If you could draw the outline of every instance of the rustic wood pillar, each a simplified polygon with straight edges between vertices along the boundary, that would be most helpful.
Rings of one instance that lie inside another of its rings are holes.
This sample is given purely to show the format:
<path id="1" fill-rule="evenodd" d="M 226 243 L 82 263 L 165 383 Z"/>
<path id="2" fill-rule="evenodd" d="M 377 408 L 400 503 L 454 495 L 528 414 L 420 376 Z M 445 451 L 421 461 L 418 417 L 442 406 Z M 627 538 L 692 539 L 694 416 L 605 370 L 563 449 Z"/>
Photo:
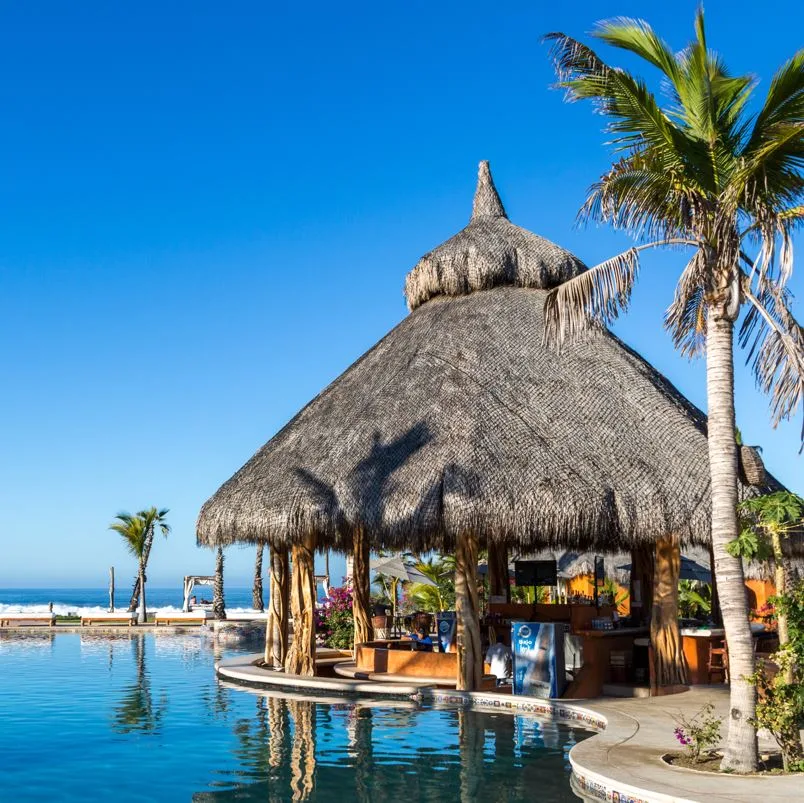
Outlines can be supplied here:
<path id="1" fill-rule="evenodd" d="M 488 559 L 488 571 L 489 597 L 495 596 L 500 597 L 504 596 L 506 603 L 510 602 L 510 585 L 508 569 L 508 546 L 495 544 L 489 540 L 487 549 Z"/>
<path id="2" fill-rule="evenodd" d="M 288 554 L 286 550 L 279 548 L 275 545 L 270 545 L 269 606 L 269 615 L 266 626 L 265 664 L 274 669 L 283 669 L 288 651 L 289 629 L 289 583 L 290 575 Z"/>
<path id="3" fill-rule="evenodd" d="M 315 534 L 310 534 L 304 538 L 303 542 L 292 547 L 292 561 L 290 607 L 293 620 L 293 640 L 288 651 L 284 668 L 287 673 L 311 677 L 315 675 L 315 629 L 314 622 L 315 600 L 314 560 L 315 544 Z"/>
<path id="4" fill-rule="evenodd" d="M 292 747 L 290 757 L 290 772 L 291 800 L 308 800 L 314 790 L 316 765 L 315 742 L 316 703 L 312 700 L 288 700 L 288 706 L 294 722 Z"/>
<path id="5" fill-rule="evenodd" d="M 477 566 L 478 544 L 477 536 L 471 533 L 462 533 L 457 541 L 455 580 L 457 631 L 457 661 L 458 665 L 457 690 L 476 690 L 480 688 L 483 666 L 478 609 L 479 605 L 477 586 Z"/>
<path id="6" fill-rule="evenodd" d="M 631 615 L 639 626 L 648 626 L 650 622 L 653 599 L 653 594 L 655 546 L 651 545 L 637 547 L 631 551 L 631 567 L 629 593 Z"/>
<path id="7" fill-rule="evenodd" d="M 677 541 L 670 536 L 657 541 L 655 551 L 655 561 L 653 591 L 653 601 L 650 630 L 653 651 L 655 692 L 661 686 L 684 685 L 688 684 L 688 667 L 684 656 L 678 622 L 678 590 L 680 570 L 680 547 Z"/>
<path id="8" fill-rule="evenodd" d="M 356 655 L 356 645 L 373 640 L 373 630 L 371 622 L 370 595 L 370 556 L 369 541 L 364 529 L 358 525 L 353 531 L 353 550 L 352 605 L 354 624 L 354 650 Z"/>

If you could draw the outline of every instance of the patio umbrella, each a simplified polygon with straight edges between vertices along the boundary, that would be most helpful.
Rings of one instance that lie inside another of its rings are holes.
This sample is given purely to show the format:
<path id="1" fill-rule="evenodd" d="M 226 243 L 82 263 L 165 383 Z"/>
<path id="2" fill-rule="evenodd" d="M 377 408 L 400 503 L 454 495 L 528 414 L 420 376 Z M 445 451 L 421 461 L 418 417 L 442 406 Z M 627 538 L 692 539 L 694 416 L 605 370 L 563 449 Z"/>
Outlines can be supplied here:
<path id="1" fill-rule="evenodd" d="M 391 592 L 394 618 L 396 617 L 397 607 L 397 589 L 398 581 L 417 583 L 436 587 L 437 583 L 416 568 L 407 564 L 401 555 L 397 555 L 389 557 L 379 557 L 371 560 L 370 565 L 371 570 L 393 579 Z"/>
<path id="2" fill-rule="evenodd" d="M 680 561 L 680 571 L 679 578 L 683 580 L 688 580 L 697 581 L 708 584 L 712 583 L 711 573 L 709 569 L 692 559 L 682 555 Z M 618 565 L 616 569 L 631 572 L 631 563 L 623 565 Z"/>

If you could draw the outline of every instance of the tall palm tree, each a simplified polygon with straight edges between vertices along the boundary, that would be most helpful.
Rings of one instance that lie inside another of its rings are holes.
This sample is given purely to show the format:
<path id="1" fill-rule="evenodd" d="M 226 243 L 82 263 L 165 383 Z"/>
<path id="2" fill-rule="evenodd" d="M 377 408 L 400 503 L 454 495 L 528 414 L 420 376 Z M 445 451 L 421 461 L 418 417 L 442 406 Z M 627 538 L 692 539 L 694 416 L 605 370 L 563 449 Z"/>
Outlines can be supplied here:
<path id="1" fill-rule="evenodd" d="M 216 564 L 213 588 L 213 612 L 216 619 L 222 620 L 227 618 L 226 616 L 224 596 L 224 579 L 223 575 L 224 567 L 224 556 L 222 547 L 218 546 L 216 556 Z"/>
<path id="2" fill-rule="evenodd" d="M 659 70 L 668 102 L 663 106 L 642 79 L 604 63 L 592 49 L 563 33 L 549 34 L 559 79 L 570 100 L 590 99 L 608 119 L 615 162 L 592 188 L 579 216 L 612 224 L 635 237 L 636 246 L 560 286 L 548 296 L 545 312 L 547 338 L 556 343 L 575 337 L 591 325 L 611 323 L 627 306 L 637 273 L 640 250 L 667 245 L 693 248 L 665 320 L 680 352 L 688 356 L 707 355 L 708 440 L 712 491 L 712 538 L 717 582 L 732 668 L 729 732 L 722 768 L 748 772 L 756 767 L 755 688 L 748 680 L 754 662 L 740 560 L 727 552 L 726 545 L 737 537 L 737 488 L 738 454 L 734 436 L 733 329 L 743 306 L 749 307 L 739 332 L 760 386 L 770 394 L 773 425 L 793 414 L 804 396 L 804 332 L 792 316 L 786 284 L 793 270 L 792 234 L 804 219 L 804 49 L 785 62 L 775 75 L 759 112 L 751 118 L 746 107 L 757 84 L 751 76 L 730 76 L 722 59 L 707 46 L 702 9 L 695 19 L 695 38 L 683 51 L 675 54 L 644 20 L 618 19 L 601 23 L 593 36 L 603 42 L 636 55 Z"/>
<path id="3" fill-rule="evenodd" d="M 261 612 L 264 611 L 264 602 L 262 573 L 264 544 L 257 544 L 255 567 L 252 595 L 252 605 L 254 609 Z"/>
<path id="4" fill-rule="evenodd" d="M 148 509 L 139 512 L 135 515 L 143 520 L 145 528 L 145 540 L 141 559 L 143 574 L 148 562 L 157 526 L 166 538 L 172 529 L 166 522 L 166 517 L 169 512 L 168 509 L 157 510 L 154 506 Z M 137 609 L 140 598 L 140 591 L 142 587 L 140 579 L 140 572 L 135 579 L 129 606 L 129 612 Z"/>
<path id="5" fill-rule="evenodd" d="M 145 562 L 143 558 L 145 550 L 146 536 L 146 530 L 144 520 L 138 515 L 132 515 L 122 512 L 115 516 L 117 520 L 108 527 L 122 536 L 127 547 L 131 553 L 138 560 L 137 587 L 142 590 L 138 595 L 140 612 L 138 618 L 139 623 L 145 623 L 147 615 L 145 596 Z"/>

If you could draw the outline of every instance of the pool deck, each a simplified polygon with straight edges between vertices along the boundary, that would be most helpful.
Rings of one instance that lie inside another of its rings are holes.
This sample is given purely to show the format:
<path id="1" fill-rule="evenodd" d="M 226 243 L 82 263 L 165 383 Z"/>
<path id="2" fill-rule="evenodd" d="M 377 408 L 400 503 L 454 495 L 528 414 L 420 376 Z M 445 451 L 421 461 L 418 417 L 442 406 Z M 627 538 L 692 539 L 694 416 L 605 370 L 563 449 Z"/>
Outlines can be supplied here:
<path id="1" fill-rule="evenodd" d="M 415 700 L 437 704 L 467 705 L 476 708 L 512 713 L 528 712 L 597 730 L 597 734 L 576 744 L 569 755 L 573 770 L 573 787 L 584 799 L 641 803 L 691 803 L 696 800 L 712 803 L 744 803 L 761 800 L 766 803 L 804 799 L 804 775 L 759 777 L 697 772 L 670 766 L 661 760 L 661 755 L 680 749 L 673 734 L 678 714 L 693 715 L 707 702 L 714 703 L 717 714 L 726 717 L 728 710 L 728 691 L 724 686 L 696 687 L 683 693 L 655 698 L 601 698 L 590 700 L 554 701 L 485 692 L 459 692 L 422 683 L 385 683 L 348 678 L 311 678 L 287 675 L 255 666 L 256 655 L 223 660 L 215 665 L 220 678 L 254 687 L 288 692 Z M 775 743 L 760 740 L 760 749 L 775 748 Z"/>

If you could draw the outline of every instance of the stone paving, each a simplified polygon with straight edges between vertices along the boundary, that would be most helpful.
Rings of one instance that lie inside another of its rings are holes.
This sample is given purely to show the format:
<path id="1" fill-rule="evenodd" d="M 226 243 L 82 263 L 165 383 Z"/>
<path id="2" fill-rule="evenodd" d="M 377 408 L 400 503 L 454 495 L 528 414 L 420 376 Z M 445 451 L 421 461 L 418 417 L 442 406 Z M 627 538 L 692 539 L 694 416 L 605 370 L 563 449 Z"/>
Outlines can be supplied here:
<path id="1" fill-rule="evenodd" d="M 728 692 L 723 686 L 695 687 L 684 693 L 657 698 L 584 700 L 582 704 L 606 717 L 608 724 L 605 731 L 576 745 L 570 755 L 575 773 L 588 781 L 584 797 L 618 801 L 705 801 L 709 803 L 737 802 L 761 800 L 765 803 L 804 800 L 804 775 L 759 777 L 697 772 L 669 766 L 659 758 L 663 753 L 677 751 L 679 746 L 673 734 L 679 711 L 690 717 L 708 701 L 714 703 L 717 714 L 726 717 L 728 710 Z M 761 739 L 760 749 L 775 747 L 775 743 Z"/>

